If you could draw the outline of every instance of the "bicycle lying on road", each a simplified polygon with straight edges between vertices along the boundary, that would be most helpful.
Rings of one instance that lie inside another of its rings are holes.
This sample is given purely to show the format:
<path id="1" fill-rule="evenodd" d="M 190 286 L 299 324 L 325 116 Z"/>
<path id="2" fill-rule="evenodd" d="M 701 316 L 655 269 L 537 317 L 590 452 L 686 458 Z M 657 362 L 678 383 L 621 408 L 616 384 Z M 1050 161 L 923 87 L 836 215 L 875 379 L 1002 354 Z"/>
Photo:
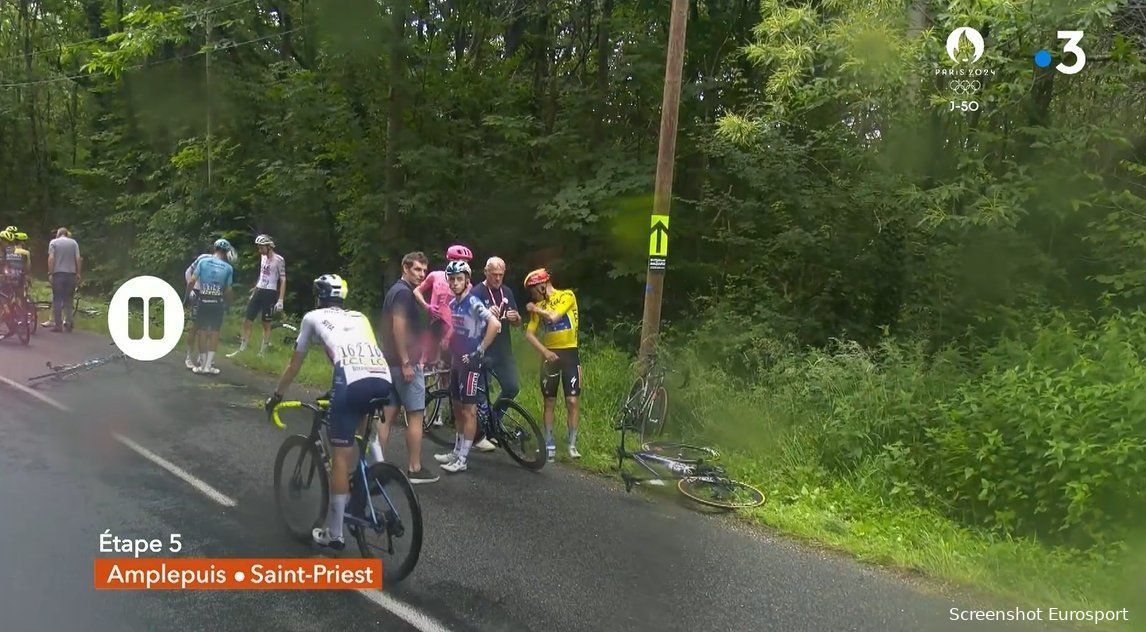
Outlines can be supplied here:
<path id="1" fill-rule="evenodd" d="M 401 468 L 385 463 L 366 464 L 367 445 L 372 441 L 374 425 L 371 421 L 362 437 L 356 436 L 359 455 L 357 466 L 351 476 L 350 497 L 346 510 L 344 523 L 350 537 L 355 540 L 362 557 L 382 557 L 384 583 L 400 581 L 412 572 L 418 561 L 422 545 L 423 529 L 421 508 L 412 486 Z M 314 413 L 309 435 L 294 434 L 284 441 L 277 454 L 274 467 L 274 490 L 279 516 L 290 533 L 299 540 L 311 542 L 313 529 L 324 525 L 329 504 L 330 488 L 329 399 L 321 397 L 314 404 L 298 401 L 282 401 L 268 414 L 279 428 L 285 427 L 280 417 L 280 410 L 288 408 L 306 408 Z M 387 403 L 384 397 L 370 402 L 377 412 Z M 303 495 L 308 491 L 318 495 L 310 504 L 303 500 Z M 396 501 L 405 503 L 405 508 L 400 510 Z M 292 512 L 292 505 L 302 507 Z M 406 552 L 398 551 L 404 545 Z"/>
<path id="2" fill-rule="evenodd" d="M 52 372 L 28 378 L 28 382 L 32 383 L 44 380 L 59 381 L 78 374 L 113 362 L 122 361 L 126 371 L 130 372 L 131 368 L 129 357 L 121 352 L 102 357 L 88 360 L 77 364 L 55 365 L 50 361 L 45 364 Z"/>
<path id="3" fill-rule="evenodd" d="M 659 441 L 643 443 L 640 452 L 630 452 L 625 449 L 625 424 L 621 423 L 617 427 L 621 432 L 621 440 L 617 451 L 619 471 L 628 493 L 635 485 L 645 482 L 660 485 L 664 485 L 664 479 L 654 466 L 667 470 L 671 478 L 677 479 L 677 488 L 683 495 L 700 504 L 725 509 L 738 509 L 759 506 L 765 502 L 764 494 L 753 486 L 727 478 L 723 468 L 706 463 L 719 460 L 719 452 L 712 448 L 681 443 Z M 633 460 L 651 473 L 651 477 L 641 478 L 628 474 L 623 467 L 626 458 Z"/>
<path id="4" fill-rule="evenodd" d="M 478 386 L 480 397 L 477 413 L 478 432 L 475 436 L 475 442 L 484 436 L 505 450 L 515 462 L 533 471 L 542 470 L 546 461 L 544 438 L 536 421 L 522 406 L 512 399 L 500 397 L 495 401 L 490 400 L 490 363 L 488 358 L 484 358 L 480 367 L 483 386 Z M 439 446 L 450 447 L 454 445 L 456 433 L 449 387 L 439 389 L 427 395 L 423 421 L 423 433 Z"/>

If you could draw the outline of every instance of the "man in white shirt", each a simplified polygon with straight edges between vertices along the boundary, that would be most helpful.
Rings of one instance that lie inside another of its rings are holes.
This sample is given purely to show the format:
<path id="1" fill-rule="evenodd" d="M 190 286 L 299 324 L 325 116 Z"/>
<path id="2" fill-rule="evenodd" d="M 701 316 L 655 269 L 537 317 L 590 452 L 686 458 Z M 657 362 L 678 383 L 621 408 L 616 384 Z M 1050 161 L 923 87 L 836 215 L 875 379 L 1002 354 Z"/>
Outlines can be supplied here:
<path id="1" fill-rule="evenodd" d="M 240 348 L 227 356 L 233 357 L 246 349 L 251 333 L 253 321 L 258 314 L 262 314 L 263 335 L 260 347 L 260 355 L 265 353 L 270 337 L 272 315 L 283 310 L 286 282 L 286 267 L 284 258 L 276 253 L 274 243 L 270 236 L 264 234 L 258 236 L 255 241 L 261 255 L 260 272 L 256 286 L 252 289 L 243 324 Z"/>

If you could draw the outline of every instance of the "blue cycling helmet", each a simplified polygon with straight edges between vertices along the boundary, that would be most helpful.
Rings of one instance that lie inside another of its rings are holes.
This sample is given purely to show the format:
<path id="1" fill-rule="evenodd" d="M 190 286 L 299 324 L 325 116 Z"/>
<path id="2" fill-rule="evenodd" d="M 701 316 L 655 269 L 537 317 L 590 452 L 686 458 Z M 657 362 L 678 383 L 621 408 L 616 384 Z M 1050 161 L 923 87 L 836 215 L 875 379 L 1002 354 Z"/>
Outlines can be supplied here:
<path id="1" fill-rule="evenodd" d="M 222 238 L 215 241 L 213 245 L 216 251 L 225 251 L 227 260 L 233 264 L 237 256 L 235 250 L 228 240 Z"/>

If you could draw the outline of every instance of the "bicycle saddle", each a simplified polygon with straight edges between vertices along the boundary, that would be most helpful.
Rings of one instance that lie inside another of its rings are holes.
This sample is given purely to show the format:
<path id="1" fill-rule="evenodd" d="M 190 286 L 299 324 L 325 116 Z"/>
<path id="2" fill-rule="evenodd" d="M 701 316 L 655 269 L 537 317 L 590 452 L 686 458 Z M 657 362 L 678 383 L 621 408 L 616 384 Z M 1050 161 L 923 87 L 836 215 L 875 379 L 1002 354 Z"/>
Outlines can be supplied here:
<path id="1" fill-rule="evenodd" d="M 369 403 L 370 408 L 377 410 L 383 408 L 389 404 L 389 397 L 380 397 L 371 399 Z"/>

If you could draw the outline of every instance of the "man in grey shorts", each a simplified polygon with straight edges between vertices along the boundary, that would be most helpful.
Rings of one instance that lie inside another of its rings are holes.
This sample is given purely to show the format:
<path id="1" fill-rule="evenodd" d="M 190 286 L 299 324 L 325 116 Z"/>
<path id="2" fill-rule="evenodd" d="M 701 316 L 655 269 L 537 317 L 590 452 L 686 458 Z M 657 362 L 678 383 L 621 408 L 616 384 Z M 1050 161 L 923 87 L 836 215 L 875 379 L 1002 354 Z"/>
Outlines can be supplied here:
<path id="1" fill-rule="evenodd" d="M 438 474 L 422 467 L 421 460 L 422 425 L 425 406 L 425 383 L 422 368 L 422 344 L 426 328 L 421 307 L 414 297 L 414 289 L 424 280 L 428 267 L 428 260 L 422 252 L 413 252 L 404 256 L 402 263 L 402 277 L 394 283 L 385 296 L 382 313 L 382 350 L 388 364 L 397 401 L 394 406 L 387 406 L 384 410 L 385 422 L 379 430 L 379 441 L 385 450 L 391 426 L 397 414 L 399 405 L 405 408 L 407 424 L 406 438 L 409 462 L 407 476 L 412 484 L 431 483 L 439 480 Z"/>

